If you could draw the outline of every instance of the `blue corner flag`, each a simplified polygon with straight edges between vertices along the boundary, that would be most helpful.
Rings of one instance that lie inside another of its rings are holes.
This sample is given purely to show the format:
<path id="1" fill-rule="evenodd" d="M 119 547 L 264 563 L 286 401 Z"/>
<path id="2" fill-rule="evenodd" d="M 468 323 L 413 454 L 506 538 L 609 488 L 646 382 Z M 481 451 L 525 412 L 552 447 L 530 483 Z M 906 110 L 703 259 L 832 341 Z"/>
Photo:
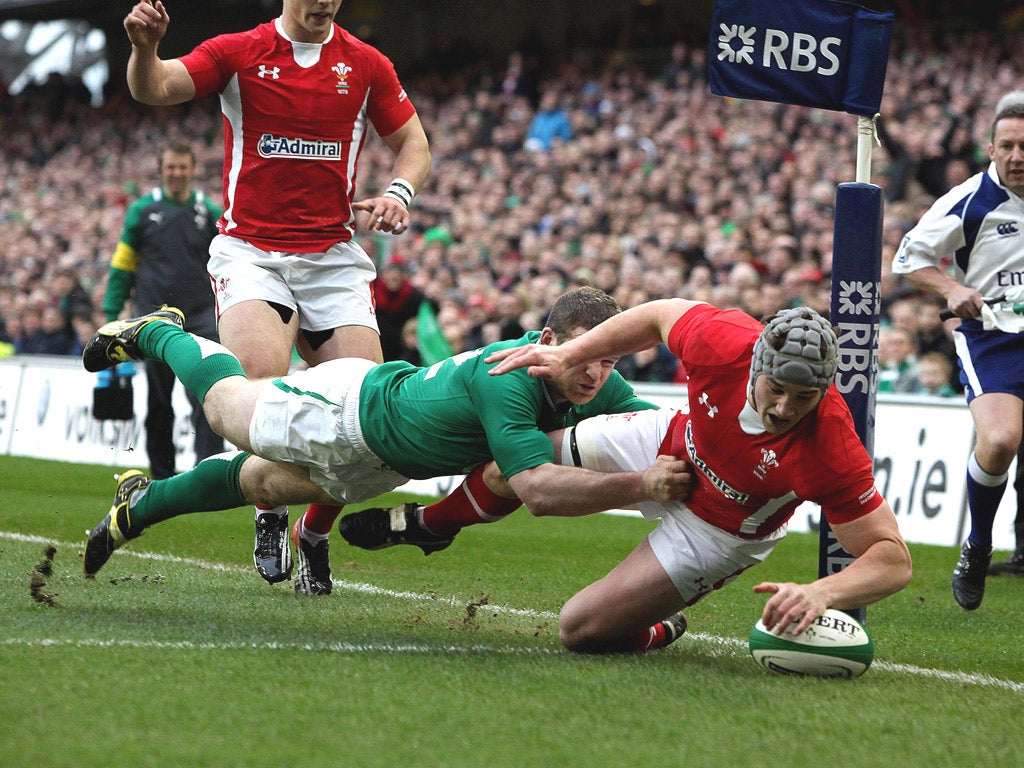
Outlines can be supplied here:
<path id="1" fill-rule="evenodd" d="M 709 43 L 709 82 L 712 93 L 723 96 L 785 103 L 847 112 L 858 116 L 873 117 L 879 110 L 886 71 L 894 17 L 894 12 L 878 12 L 839 0 L 715 0 Z"/>

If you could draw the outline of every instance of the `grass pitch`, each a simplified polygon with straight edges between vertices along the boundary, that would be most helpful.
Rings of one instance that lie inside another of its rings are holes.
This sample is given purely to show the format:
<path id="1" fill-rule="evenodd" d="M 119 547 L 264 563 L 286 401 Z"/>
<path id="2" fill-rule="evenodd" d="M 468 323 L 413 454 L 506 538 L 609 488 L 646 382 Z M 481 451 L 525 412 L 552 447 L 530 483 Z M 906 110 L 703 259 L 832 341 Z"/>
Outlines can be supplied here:
<path id="1" fill-rule="evenodd" d="M 564 652 L 557 639 L 557 611 L 566 598 L 616 564 L 653 526 L 643 520 L 602 515 L 579 519 L 534 519 L 521 510 L 507 522 L 465 530 L 450 549 L 427 557 L 408 547 L 367 554 L 332 536 L 335 593 L 327 598 L 297 599 L 288 583 L 269 587 L 251 567 L 252 523 L 250 510 L 186 516 L 158 525 L 114 555 L 94 581 L 82 578 L 79 559 L 86 532 L 107 512 L 115 488 L 110 469 L 3 457 L 0 468 L 0 766 L 23 766 L 561 766 L 814 766 L 835 761 L 847 765 L 945 766 L 1018 764 L 1024 743 L 1020 727 L 1024 693 L 1024 579 L 990 578 L 984 606 L 972 614 L 958 609 L 948 591 L 956 550 L 911 544 L 916 574 L 906 591 L 868 609 L 868 627 L 876 643 L 876 661 L 857 681 L 827 681 L 773 676 L 751 661 L 744 641 L 764 602 L 749 589 L 760 580 L 806 580 L 816 572 L 817 542 L 811 534 L 791 534 L 765 564 L 688 611 L 690 633 L 670 648 L 645 655 L 589 657 Z"/>

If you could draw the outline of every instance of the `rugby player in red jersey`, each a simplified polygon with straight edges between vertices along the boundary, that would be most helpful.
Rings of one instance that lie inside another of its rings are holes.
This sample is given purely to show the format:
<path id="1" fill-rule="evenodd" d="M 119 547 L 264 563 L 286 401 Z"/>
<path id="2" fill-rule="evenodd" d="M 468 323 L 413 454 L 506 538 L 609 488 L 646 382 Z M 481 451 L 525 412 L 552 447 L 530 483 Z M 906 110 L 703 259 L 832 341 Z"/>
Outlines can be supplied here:
<path id="1" fill-rule="evenodd" d="M 216 296 L 220 339 L 254 379 L 287 374 L 295 347 L 310 367 L 331 359 L 358 357 L 381 363 L 382 356 L 370 285 L 376 274 L 374 263 L 354 240 L 357 210 L 365 213 L 368 231 L 399 234 L 409 229 L 411 200 L 426 178 L 431 164 L 427 136 L 389 58 L 334 23 L 342 0 L 283 0 L 281 17 L 248 31 L 215 36 L 180 58 L 161 60 L 156 52 L 171 19 L 162 0 L 145 0 L 134 6 L 123 22 L 132 46 L 126 77 L 133 97 L 146 104 L 172 105 L 218 93 L 224 122 L 224 212 L 210 250 L 209 273 Z M 288 538 L 287 507 L 257 508 L 254 565 L 263 578 L 272 583 L 288 579 L 292 569 Z M 335 505 L 312 505 L 293 531 L 298 557 L 296 592 L 316 594 L 313 558 L 326 557 L 325 539 L 341 509 Z M 355 201 L 357 164 L 372 125 L 394 157 L 393 180 L 379 195 Z"/>
<path id="2" fill-rule="evenodd" d="M 558 346 L 525 345 L 491 354 L 487 362 L 502 361 L 490 372 L 495 375 L 526 367 L 529 375 L 549 379 L 590 360 L 632 353 L 664 342 L 680 359 L 688 375 L 688 413 L 665 409 L 594 417 L 564 431 L 560 461 L 603 472 L 630 471 L 650 465 L 660 454 L 683 458 L 694 467 L 690 497 L 684 502 L 638 504 L 646 518 L 661 520 L 657 528 L 605 577 L 581 590 L 563 606 L 559 633 L 567 648 L 587 652 L 636 650 L 638 634 L 649 628 L 651 648 L 662 644 L 659 635 L 685 623 L 678 612 L 725 585 L 766 558 L 785 534 L 787 521 L 802 501 L 818 502 L 841 545 L 856 558 L 847 568 L 808 583 L 762 582 L 753 590 L 769 595 L 761 615 L 767 628 L 780 632 L 795 623 L 794 633 L 802 632 L 829 608 L 854 609 L 901 591 L 911 577 L 911 559 L 890 506 L 875 488 L 871 459 L 857 435 L 848 408 L 833 383 L 838 357 L 837 337 L 825 319 L 806 306 L 782 311 L 764 326 L 738 310 L 721 310 L 701 302 L 668 298 L 639 305 Z"/>

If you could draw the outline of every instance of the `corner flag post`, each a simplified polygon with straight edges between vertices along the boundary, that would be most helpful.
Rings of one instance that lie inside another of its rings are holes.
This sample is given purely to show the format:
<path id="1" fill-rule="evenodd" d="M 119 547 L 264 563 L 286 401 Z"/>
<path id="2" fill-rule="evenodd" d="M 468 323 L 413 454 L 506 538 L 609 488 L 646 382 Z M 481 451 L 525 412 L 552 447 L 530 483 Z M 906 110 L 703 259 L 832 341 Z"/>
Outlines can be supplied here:
<path id="1" fill-rule="evenodd" d="M 859 133 L 868 135 L 866 151 L 858 145 L 858 181 L 840 184 L 837 189 L 835 210 L 831 307 L 830 317 L 839 337 L 839 363 L 835 383 L 850 409 L 857 432 L 869 454 L 873 455 L 877 364 L 877 342 L 880 314 L 880 295 L 883 204 L 881 188 L 868 182 L 871 150 L 870 141 L 873 134 L 873 121 L 865 117 L 859 117 Z M 819 530 L 819 577 L 835 573 L 850 564 L 855 559 L 840 546 L 827 521 L 822 514 Z M 864 608 L 850 613 L 862 621 L 866 618 Z"/>
<path id="2" fill-rule="evenodd" d="M 839 184 L 836 197 L 832 275 L 831 323 L 838 327 L 840 358 L 835 382 L 852 413 L 857 432 L 869 454 L 873 454 L 878 329 L 880 302 L 882 206 L 881 188 L 870 183 L 871 145 L 885 78 L 894 13 L 874 11 L 843 0 L 791 0 L 785 4 L 761 0 L 715 0 L 709 44 L 709 87 L 717 95 L 844 111 L 859 116 L 856 182 Z M 820 522 L 819 576 L 837 572 L 854 560 L 838 543 L 823 515 Z M 864 608 L 850 612 L 863 621 Z"/>

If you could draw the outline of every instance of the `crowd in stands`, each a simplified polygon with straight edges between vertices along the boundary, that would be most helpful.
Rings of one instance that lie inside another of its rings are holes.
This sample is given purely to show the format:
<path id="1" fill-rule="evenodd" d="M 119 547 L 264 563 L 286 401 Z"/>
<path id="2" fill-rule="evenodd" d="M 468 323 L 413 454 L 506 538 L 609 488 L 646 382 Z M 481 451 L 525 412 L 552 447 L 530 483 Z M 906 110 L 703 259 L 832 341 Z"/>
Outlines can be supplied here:
<path id="1" fill-rule="evenodd" d="M 381 266 L 394 262 L 380 309 L 392 355 L 417 361 L 414 310 L 427 299 L 454 352 L 540 328 L 552 299 L 573 285 L 592 284 L 614 295 L 624 308 L 664 296 L 701 299 L 763 317 L 789 305 L 805 304 L 829 312 L 835 185 L 855 179 L 857 118 L 843 113 L 713 96 L 707 86 L 705 49 L 679 42 L 658 63 L 637 64 L 625 49 L 590 61 L 582 55 L 533 71 L 514 53 L 505 70 L 469 72 L 456 89 L 402 75 L 431 140 L 434 166 L 413 207 L 413 228 L 401 237 L 360 238 Z M 198 189 L 220 193 L 221 121 L 215 98 L 181 108 L 143 109 L 122 94 L 93 109 L 87 95 L 59 77 L 0 101 L 0 142 L 5 170 L 0 201 L 0 339 L 17 353 L 76 354 L 103 316 L 99 311 L 109 262 L 129 203 L 158 182 L 157 157 L 170 140 L 191 140 L 199 160 Z M 885 190 L 882 287 L 885 325 L 898 329 L 902 341 L 886 338 L 880 366 L 882 390 L 952 393 L 957 381 L 949 326 L 937 318 L 941 305 L 914 292 L 887 269 L 902 237 L 939 194 L 985 166 L 993 107 L 1001 94 L 1023 87 L 1024 51 L 1014 35 L 922 29 L 896 35 L 888 70 L 871 178 Z M 375 136 L 361 156 L 359 197 L 384 190 L 390 180 L 391 159 Z M 679 374 L 671 358 L 658 350 L 620 362 L 626 376 L 641 381 L 673 381 Z"/>

